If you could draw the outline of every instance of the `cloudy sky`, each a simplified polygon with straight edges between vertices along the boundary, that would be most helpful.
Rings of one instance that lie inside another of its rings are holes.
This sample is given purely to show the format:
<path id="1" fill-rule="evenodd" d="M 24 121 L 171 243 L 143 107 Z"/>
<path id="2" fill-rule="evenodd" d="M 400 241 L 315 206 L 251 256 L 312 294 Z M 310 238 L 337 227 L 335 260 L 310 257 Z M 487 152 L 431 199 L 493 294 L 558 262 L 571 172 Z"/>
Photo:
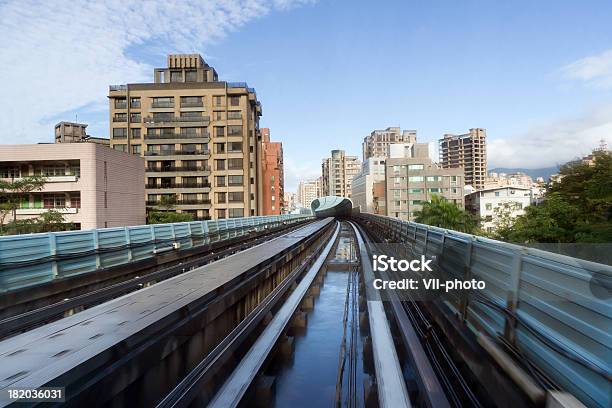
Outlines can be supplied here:
<path id="1" fill-rule="evenodd" d="M 486 127 L 489 136 L 489 167 L 548 167 L 587 153 L 603 138 L 612 141 L 612 4 L 608 1 L 454 1 L 270 0 L 128 1 L 86 2 L 53 0 L 48 2 L 0 0 L 0 72 L 3 94 L 0 103 L 1 143 L 52 142 L 53 124 L 60 120 L 87 121 L 91 135 L 108 137 L 107 85 L 151 81 L 153 67 L 164 66 L 166 53 L 198 52 L 217 69 L 222 80 L 245 81 L 255 88 L 263 106 L 262 126 L 271 128 L 272 138 L 283 141 L 288 190 L 293 190 L 299 178 L 318 176 L 321 159 L 332 149 L 341 148 L 360 156 L 360 142 L 372 130 L 396 125 L 417 130 L 419 141 L 435 141 L 444 133 L 460 133 L 471 127 Z"/>

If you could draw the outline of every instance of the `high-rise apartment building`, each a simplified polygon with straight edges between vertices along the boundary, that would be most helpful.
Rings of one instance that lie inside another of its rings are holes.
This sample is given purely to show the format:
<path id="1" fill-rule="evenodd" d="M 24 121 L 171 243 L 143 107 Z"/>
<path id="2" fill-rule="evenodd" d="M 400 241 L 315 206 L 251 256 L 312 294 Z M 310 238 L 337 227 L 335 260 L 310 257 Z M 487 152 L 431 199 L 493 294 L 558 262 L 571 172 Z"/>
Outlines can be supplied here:
<path id="1" fill-rule="evenodd" d="M 144 156 L 146 161 L 146 199 L 149 207 L 155 207 L 164 196 L 175 202 L 177 211 L 192 214 L 195 219 L 218 219 L 258 215 L 262 213 L 261 135 L 259 129 L 259 118 L 262 112 L 254 90 L 245 83 L 220 82 L 216 71 L 197 54 L 168 56 L 167 67 L 154 69 L 154 82 L 111 86 L 109 93 L 111 144 L 113 148 Z"/>
<path id="2" fill-rule="evenodd" d="M 415 211 L 422 209 L 422 203 L 431 200 L 432 195 L 438 195 L 462 208 L 464 207 L 464 174 L 462 168 L 443 168 L 432 161 L 428 154 L 428 143 L 416 144 L 409 154 L 404 154 L 400 157 L 391 156 L 385 160 L 385 202 L 387 215 L 405 220 L 413 220 L 415 216 Z"/>
<path id="3" fill-rule="evenodd" d="M 297 202 L 306 208 L 310 208 L 312 201 L 321 196 L 321 192 L 320 179 L 318 178 L 312 180 L 300 181 L 298 185 L 297 198 Z"/>
<path id="4" fill-rule="evenodd" d="M 270 128 L 261 128 L 262 142 L 262 202 L 263 208 L 262 215 L 281 215 L 284 211 L 284 178 L 283 155 L 282 142 L 270 142 Z"/>
<path id="5" fill-rule="evenodd" d="M 375 130 L 371 132 L 371 134 L 365 137 L 362 144 L 363 154 L 363 162 L 371 157 L 388 157 L 388 146 L 391 144 L 412 144 L 416 143 L 416 130 L 405 130 L 401 131 L 399 127 L 389 127 L 383 130 Z"/>
<path id="6" fill-rule="evenodd" d="M 440 164 L 445 168 L 452 168 L 463 167 L 465 174 L 465 184 L 473 186 L 475 189 L 480 190 L 484 188 L 487 172 L 486 135 L 486 130 L 481 128 L 471 128 L 468 133 L 459 135 L 449 134 L 445 134 L 443 138 L 439 140 L 439 146 Z"/>
<path id="7" fill-rule="evenodd" d="M 357 156 L 347 156 L 343 150 L 331 150 L 331 157 L 323 159 L 322 166 L 322 196 L 334 196 L 350 198 L 351 194 L 352 179 L 360 170 L 361 164 Z"/>

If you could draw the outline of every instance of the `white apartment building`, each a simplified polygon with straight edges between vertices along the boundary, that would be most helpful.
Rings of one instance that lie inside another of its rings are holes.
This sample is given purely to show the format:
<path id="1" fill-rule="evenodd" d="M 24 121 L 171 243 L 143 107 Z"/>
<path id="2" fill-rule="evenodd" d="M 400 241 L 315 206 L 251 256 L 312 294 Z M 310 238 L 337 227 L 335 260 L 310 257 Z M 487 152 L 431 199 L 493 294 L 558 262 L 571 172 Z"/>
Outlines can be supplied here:
<path id="1" fill-rule="evenodd" d="M 145 190 L 142 182 L 145 173 L 144 158 L 118 151 L 96 143 L 58 143 L 52 144 L 0 145 L 0 178 L 9 181 L 30 176 L 39 175 L 45 176 L 47 180 L 42 190 L 29 193 L 16 213 L 17 219 L 35 218 L 50 210 L 54 210 L 63 214 L 65 221 L 72 224 L 78 229 L 87 229 L 124 226 L 145 224 Z"/>
<path id="2" fill-rule="evenodd" d="M 310 208 L 312 201 L 321 196 L 321 191 L 320 180 L 318 177 L 317 179 L 302 181 L 298 183 L 297 200 L 298 204 L 305 208 Z"/>
<path id="3" fill-rule="evenodd" d="M 361 170 L 358 174 L 354 176 L 352 183 L 352 193 L 351 198 L 354 207 L 360 207 L 360 212 L 375 213 L 376 209 L 374 191 L 374 184 L 377 182 L 385 182 L 385 157 L 371 157 L 363 162 Z"/>
<path id="4" fill-rule="evenodd" d="M 516 203 L 516 207 L 511 210 L 511 216 L 515 217 L 524 214 L 524 209 L 531 204 L 532 197 L 531 189 L 517 186 L 503 186 L 499 187 L 494 187 L 472 192 L 465 197 L 466 201 L 466 206 L 471 212 L 480 216 L 482 220 L 482 227 L 488 231 L 492 231 L 495 229 L 497 222 L 495 209 L 501 206 L 505 203 Z"/>

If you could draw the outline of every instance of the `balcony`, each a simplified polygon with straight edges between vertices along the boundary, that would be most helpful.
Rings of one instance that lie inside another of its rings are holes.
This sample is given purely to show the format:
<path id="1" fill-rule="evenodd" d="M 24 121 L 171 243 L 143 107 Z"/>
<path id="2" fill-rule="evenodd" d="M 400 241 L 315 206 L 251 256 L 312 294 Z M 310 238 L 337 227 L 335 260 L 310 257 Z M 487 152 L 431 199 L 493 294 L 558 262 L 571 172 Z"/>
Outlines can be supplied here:
<path id="1" fill-rule="evenodd" d="M 195 102 L 181 102 L 180 105 L 181 108 L 200 107 L 202 107 L 204 106 L 203 101 L 199 101 Z"/>
<path id="2" fill-rule="evenodd" d="M 182 172 L 180 171 L 189 172 L 202 171 L 207 172 L 211 171 L 209 166 L 186 167 L 184 166 L 172 166 L 170 167 L 147 168 L 146 169 L 147 172 Z"/>
<path id="3" fill-rule="evenodd" d="M 210 155 L 210 150 L 197 150 L 193 151 L 177 150 L 167 150 L 165 151 L 149 151 L 145 152 L 145 156 L 164 156 L 185 155 Z"/>
<path id="4" fill-rule="evenodd" d="M 16 210 L 16 215 L 40 215 L 47 212 L 51 210 L 57 211 L 63 214 L 78 214 L 78 208 L 69 207 L 47 208 L 39 208 L 29 207 L 27 208 L 20 208 Z"/>
<path id="5" fill-rule="evenodd" d="M 174 108 L 174 102 L 153 102 L 151 107 L 154 108 Z"/>
<path id="6" fill-rule="evenodd" d="M 164 205 L 171 206 L 169 207 L 176 205 L 194 205 L 207 204 L 211 204 L 211 200 L 209 199 L 202 199 L 198 200 L 178 200 L 171 203 Z M 146 203 L 147 206 L 158 206 L 162 205 L 161 201 L 157 201 L 155 200 L 151 201 L 149 199 Z"/>
<path id="7" fill-rule="evenodd" d="M 168 185 L 158 184 L 146 184 L 146 189 L 178 189 L 201 188 L 209 188 L 212 186 L 208 181 L 204 183 L 173 183 Z"/>
<path id="8" fill-rule="evenodd" d="M 194 117 L 164 117 L 160 118 L 148 117 L 144 118 L 144 122 L 145 126 L 149 126 L 163 124 L 167 124 L 174 125 L 178 123 L 181 124 L 201 124 L 207 127 L 210 121 L 210 116 L 202 116 L 198 117 L 196 116 Z"/>
<path id="9" fill-rule="evenodd" d="M 127 117 L 114 117 L 113 120 L 113 122 L 127 122 Z"/>

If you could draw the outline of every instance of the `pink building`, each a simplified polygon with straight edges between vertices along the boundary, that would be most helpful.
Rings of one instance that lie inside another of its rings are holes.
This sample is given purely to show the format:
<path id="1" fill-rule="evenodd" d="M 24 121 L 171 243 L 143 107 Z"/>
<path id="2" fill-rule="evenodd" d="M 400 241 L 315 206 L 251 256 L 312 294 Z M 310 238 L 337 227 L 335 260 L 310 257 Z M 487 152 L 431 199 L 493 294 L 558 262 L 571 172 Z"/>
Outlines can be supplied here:
<path id="1" fill-rule="evenodd" d="M 43 175 L 47 177 L 47 182 L 42 191 L 32 192 L 17 211 L 17 219 L 32 218 L 52 209 L 62 212 L 67 222 L 74 223 L 79 229 L 87 229 L 145 224 L 144 158 L 115 150 L 106 146 L 93 143 L 67 143 L 58 144 L 0 145 L 0 178 L 10 180 L 33 175 Z"/>

